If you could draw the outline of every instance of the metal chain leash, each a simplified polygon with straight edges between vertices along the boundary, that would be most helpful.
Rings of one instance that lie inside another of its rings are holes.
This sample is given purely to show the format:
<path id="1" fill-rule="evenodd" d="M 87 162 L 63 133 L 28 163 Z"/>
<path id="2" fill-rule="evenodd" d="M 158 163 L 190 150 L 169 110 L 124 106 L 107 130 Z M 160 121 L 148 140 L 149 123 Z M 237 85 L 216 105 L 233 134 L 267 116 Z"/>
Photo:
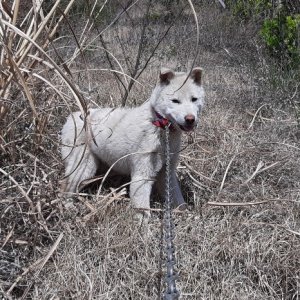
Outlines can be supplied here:
<path id="1" fill-rule="evenodd" d="M 163 245 L 165 252 L 165 264 L 166 268 L 165 281 L 166 287 L 163 296 L 163 300 L 178 300 L 180 294 L 176 287 L 176 280 L 177 276 L 175 268 L 176 261 L 175 256 L 175 248 L 173 240 L 175 236 L 174 231 L 174 225 L 172 217 L 171 199 L 170 192 L 170 164 L 171 160 L 170 155 L 170 144 L 169 142 L 170 124 L 165 127 L 165 140 L 166 172 L 166 177 L 165 206 L 163 222 L 163 237 L 164 241 Z"/>

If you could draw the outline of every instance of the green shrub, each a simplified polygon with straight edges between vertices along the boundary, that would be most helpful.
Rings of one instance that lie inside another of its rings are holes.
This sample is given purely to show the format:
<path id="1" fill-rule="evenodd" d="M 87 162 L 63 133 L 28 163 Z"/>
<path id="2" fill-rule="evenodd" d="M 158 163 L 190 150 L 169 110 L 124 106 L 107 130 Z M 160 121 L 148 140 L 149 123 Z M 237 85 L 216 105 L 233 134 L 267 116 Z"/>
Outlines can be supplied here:
<path id="1" fill-rule="evenodd" d="M 299 35 L 300 23 L 300 13 L 299 15 L 291 16 L 292 15 L 285 16 L 279 15 L 275 18 L 271 19 L 265 19 L 261 29 L 260 34 L 268 48 L 271 54 L 271 55 L 285 59 L 287 59 L 287 63 L 290 67 L 295 68 L 299 67 L 300 61 Z"/>
<path id="2" fill-rule="evenodd" d="M 271 56 L 277 58 L 283 68 L 297 69 L 300 65 L 300 44 L 299 40 L 300 24 L 300 9 L 295 2 L 268 0 L 228 0 L 227 5 L 231 11 L 232 15 L 244 21 L 250 21 L 257 25 L 259 29 L 260 36 L 267 47 Z"/>
<path id="3" fill-rule="evenodd" d="M 266 19 L 264 22 L 261 30 L 260 33 L 264 40 L 267 46 L 274 52 L 279 51 L 280 45 L 281 45 L 280 40 L 280 31 L 279 20 L 277 19 Z"/>
<path id="4" fill-rule="evenodd" d="M 264 14 L 270 10 L 271 10 L 272 6 L 272 1 L 270 0 L 230 0 L 228 4 L 234 16 L 237 16 L 243 19 L 248 19 L 252 17 L 257 17 L 261 15 L 262 13 Z"/>

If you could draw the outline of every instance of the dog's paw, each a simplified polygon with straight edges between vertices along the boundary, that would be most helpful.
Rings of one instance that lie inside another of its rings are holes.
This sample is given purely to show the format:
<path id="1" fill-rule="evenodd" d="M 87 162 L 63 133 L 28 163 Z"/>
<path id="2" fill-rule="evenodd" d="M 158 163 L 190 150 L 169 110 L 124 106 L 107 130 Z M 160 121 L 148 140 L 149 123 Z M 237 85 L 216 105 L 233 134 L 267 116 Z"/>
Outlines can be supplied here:
<path id="1" fill-rule="evenodd" d="M 188 210 L 188 204 L 184 202 L 178 205 L 173 205 L 173 210 L 176 211 L 182 212 Z"/>
<path id="2" fill-rule="evenodd" d="M 136 223 L 140 225 L 145 224 L 143 223 L 148 224 L 150 216 L 150 214 L 142 212 L 137 212 L 135 213 L 133 218 Z"/>
<path id="3" fill-rule="evenodd" d="M 148 225 L 150 217 L 150 213 L 148 212 L 143 211 L 139 211 L 135 213 L 133 218 L 135 225 L 136 226 L 137 226 L 142 233 L 144 233 L 148 232 Z"/>
<path id="4" fill-rule="evenodd" d="M 188 207 L 187 203 L 183 203 L 179 205 L 175 208 L 175 209 L 179 211 L 184 211 L 188 209 Z"/>

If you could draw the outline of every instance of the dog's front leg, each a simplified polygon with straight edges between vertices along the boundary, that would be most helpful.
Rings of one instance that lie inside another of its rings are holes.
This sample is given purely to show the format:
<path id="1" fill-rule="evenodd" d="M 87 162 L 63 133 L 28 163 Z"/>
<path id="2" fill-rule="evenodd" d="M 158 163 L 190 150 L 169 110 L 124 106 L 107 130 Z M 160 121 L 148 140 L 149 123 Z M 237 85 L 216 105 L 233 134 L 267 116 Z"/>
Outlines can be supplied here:
<path id="1" fill-rule="evenodd" d="M 174 208 L 178 208 L 179 210 L 183 210 L 187 208 L 187 205 L 183 197 L 181 189 L 176 175 L 175 170 L 171 171 L 170 178 L 171 196 L 172 197 L 173 205 Z"/>
<path id="2" fill-rule="evenodd" d="M 154 183 L 154 179 L 144 174 L 134 174 L 131 179 L 130 190 L 130 196 L 133 207 L 137 210 L 135 215 L 135 219 L 137 220 L 139 224 L 147 224 L 150 216 L 150 198 L 152 187 Z"/>
<path id="3" fill-rule="evenodd" d="M 179 183 L 176 174 L 175 170 L 172 169 L 170 173 L 170 191 L 172 203 L 173 208 L 185 209 L 186 207 L 186 203 L 183 197 Z M 164 166 L 160 172 L 157 178 L 157 181 L 156 186 L 160 196 L 164 199 L 165 198 L 166 190 L 166 171 Z"/>

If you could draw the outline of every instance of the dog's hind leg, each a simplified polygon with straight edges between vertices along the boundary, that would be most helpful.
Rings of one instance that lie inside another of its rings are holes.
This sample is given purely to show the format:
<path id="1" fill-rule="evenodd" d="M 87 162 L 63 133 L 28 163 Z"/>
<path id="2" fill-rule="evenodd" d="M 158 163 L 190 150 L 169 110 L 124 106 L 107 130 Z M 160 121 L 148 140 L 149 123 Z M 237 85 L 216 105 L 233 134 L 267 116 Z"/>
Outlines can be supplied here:
<path id="1" fill-rule="evenodd" d="M 66 170 L 65 174 L 65 178 L 63 182 L 63 192 L 69 192 L 73 193 L 77 192 L 78 186 L 83 180 L 88 179 L 92 177 L 96 174 L 98 164 L 96 159 L 93 154 L 89 151 L 88 147 L 81 146 L 79 147 L 75 147 L 71 153 L 66 157 L 65 162 Z"/>
<path id="2" fill-rule="evenodd" d="M 135 220 L 140 224 L 147 224 L 150 216 L 150 197 L 152 189 L 154 182 L 153 176 L 149 176 L 149 174 L 137 173 L 139 174 L 134 174 L 131 178 L 130 191 L 130 195 L 132 206 L 137 210 L 135 216 Z"/>

